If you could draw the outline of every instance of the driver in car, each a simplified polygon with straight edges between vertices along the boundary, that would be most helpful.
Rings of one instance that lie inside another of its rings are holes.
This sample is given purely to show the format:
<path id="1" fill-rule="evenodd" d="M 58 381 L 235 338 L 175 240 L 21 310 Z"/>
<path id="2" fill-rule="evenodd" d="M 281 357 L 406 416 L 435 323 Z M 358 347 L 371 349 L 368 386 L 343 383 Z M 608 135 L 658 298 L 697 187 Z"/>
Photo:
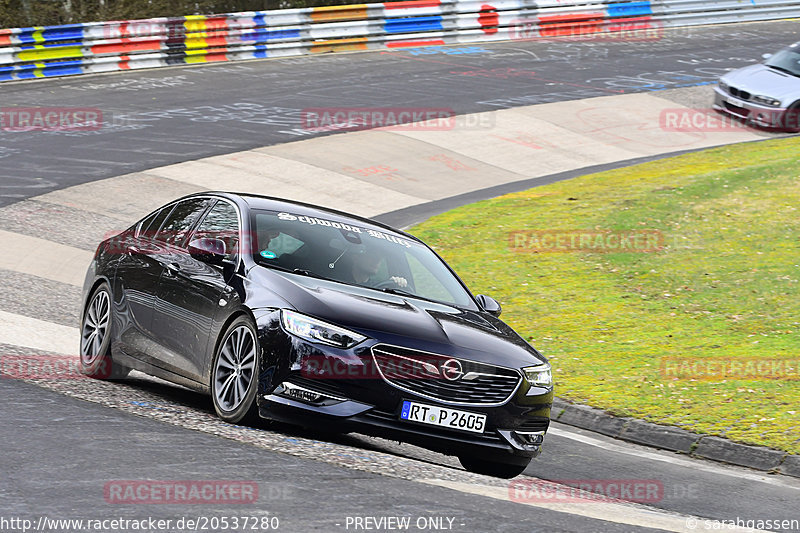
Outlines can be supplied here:
<path id="1" fill-rule="evenodd" d="M 349 279 L 344 280 L 350 283 L 365 286 L 374 287 L 391 281 L 399 288 L 404 288 L 408 286 L 408 282 L 405 277 L 397 276 L 392 276 L 388 279 L 374 279 L 378 272 L 382 258 L 380 254 L 375 250 L 367 248 L 360 253 L 356 254 L 352 262 L 352 267 L 348 269 L 345 273 Z"/>

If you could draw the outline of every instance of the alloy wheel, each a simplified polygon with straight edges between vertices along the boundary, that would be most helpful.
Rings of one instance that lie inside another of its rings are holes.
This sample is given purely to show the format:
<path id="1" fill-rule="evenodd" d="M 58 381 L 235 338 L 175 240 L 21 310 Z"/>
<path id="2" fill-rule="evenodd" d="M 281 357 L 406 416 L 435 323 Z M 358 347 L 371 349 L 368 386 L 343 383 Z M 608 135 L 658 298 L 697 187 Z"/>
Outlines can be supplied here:
<path id="1" fill-rule="evenodd" d="M 108 330 L 110 311 L 110 301 L 108 292 L 101 290 L 96 293 L 85 314 L 81 334 L 81 355 L 84 365 L 89 366 L 93 364 L 101 354 L 101 349 Z"/>
<path id="2" fill-rule="evenodd" d="M 252 332 L 247 326 L 241 325 L 230 332 L 224 341 L 214 371 L 214 393 L 219 407 L 226 411 L 232 411 L 239 407 L 244 400 L 253 379 L 255 369 L 256 347 Z"/>

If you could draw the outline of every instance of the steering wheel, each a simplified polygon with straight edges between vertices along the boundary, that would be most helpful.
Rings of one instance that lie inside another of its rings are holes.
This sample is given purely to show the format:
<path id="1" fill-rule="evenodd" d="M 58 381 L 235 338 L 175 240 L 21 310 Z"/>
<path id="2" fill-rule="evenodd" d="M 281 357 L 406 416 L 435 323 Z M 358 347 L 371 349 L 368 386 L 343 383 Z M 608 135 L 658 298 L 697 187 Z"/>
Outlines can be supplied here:
<path id="1" fill-rule="evenodd" d="M 394 280 L 390 278 L 377 284 L 373 288 L 377 289 L 394 288 L 400 288 L 398 283 Z"/>

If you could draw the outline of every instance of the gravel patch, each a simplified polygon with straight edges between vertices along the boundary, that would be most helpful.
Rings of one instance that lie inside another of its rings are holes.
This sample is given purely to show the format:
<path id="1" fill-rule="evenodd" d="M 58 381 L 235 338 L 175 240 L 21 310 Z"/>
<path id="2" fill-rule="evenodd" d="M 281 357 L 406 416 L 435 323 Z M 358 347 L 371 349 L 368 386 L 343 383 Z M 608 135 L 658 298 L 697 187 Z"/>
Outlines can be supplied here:
<path id="1" fill-rule="evenodd" d="M 62 362 L 75 359 L 14 346 L 0 344 L 0 367 L 3 379 L 12 379 L 8 371 L 9 367 L 18 368 L 22 359 L 23 368 L 35 369 L 27 375 L 17 378 L 72 397 L 190 429 L 250 444 L 264 449 L 351 468 L 362 471 L 411 480 L 436 479 L 503 487 L 509 486 L 507 481 L 469 473 L 461 469 L 456 458 L 447 456 L 409 445 L 361 435 L 322 434 L 327 440 L 319 440 L 320 434 L 287 425 L 263 422 L 261 427 L 238 426 L 226 423 L 217 417 L 207 396 L 134 371 L 128 379 L 114 382 L 89 379 L 69 371 L 64 371 L 63 375 L 38 377 L 34 370 L 42 368 L 43 356 L 49 355 Z M 23 364 L 26 360 L 32 361 L 30 367 Z M 67 363 L 58 368 L 68 368 Z"/>
<path id="2" fill-rule="evenodd" d="M 713 89 L 714 85 L 703 85 L 699 86 L 661 90 L 650 93 L 653 96 L 665 99 L 680 105 L 696 109 L 710 109 L 713 102 Z"/>

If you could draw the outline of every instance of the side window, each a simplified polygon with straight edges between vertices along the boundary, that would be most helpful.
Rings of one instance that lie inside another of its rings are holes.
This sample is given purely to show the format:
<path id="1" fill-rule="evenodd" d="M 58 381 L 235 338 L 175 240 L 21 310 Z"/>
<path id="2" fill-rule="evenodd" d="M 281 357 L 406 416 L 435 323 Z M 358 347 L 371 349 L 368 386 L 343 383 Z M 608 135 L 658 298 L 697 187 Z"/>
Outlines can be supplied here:
<path id="1" fill-rule="evenodd" d="M 170 213 L 175 205 L 170 205 L 151 214 L 144 220 L 140 226 L 139 231 L 137 236 L 148 238 L 154 237 L 164 221 L 164 220 Z"/>
<path id="2" fill-rule="evenodd" d="M 166 219 L 161 228 L 156 235 L 154 239 L 179 247 L 184 245 L 186 236 L 200 216 L 201 216 L 210 201 L 208 198 L 195 198 L 179 202 Z"/>
<path id="3" fill-rule="evenodd" d="M 224 201 L 217 201 L 216 205 L 210 210 L 195 232 L 192 238 L 215 238 L 223 240 L 226 246 L 226 257 L 231 260 L 238 254 L 239 236 L 239 220 L 238 213 L 235 207 Z"/>

